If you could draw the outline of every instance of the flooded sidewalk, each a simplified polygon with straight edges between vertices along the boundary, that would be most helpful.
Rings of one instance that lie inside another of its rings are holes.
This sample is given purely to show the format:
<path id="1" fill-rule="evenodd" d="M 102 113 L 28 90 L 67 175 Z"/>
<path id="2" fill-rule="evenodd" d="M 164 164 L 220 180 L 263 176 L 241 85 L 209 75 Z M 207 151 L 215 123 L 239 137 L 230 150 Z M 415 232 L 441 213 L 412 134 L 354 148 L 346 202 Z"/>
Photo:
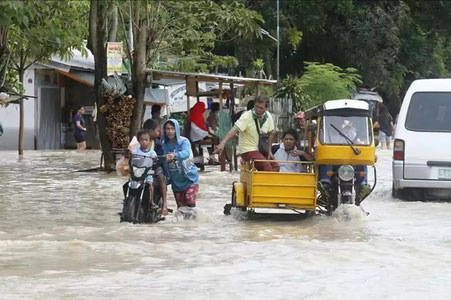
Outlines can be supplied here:
<path id="1" fill-rule="evenodd" d="M 284 299 L 288 298 L 317 299 L 382 299 L 446 299 L 450 298 L 451 262 L 451 204 L 446 202 L 406 202 L 391 198 L 391 152 L 385 151 L 378 154 L 378 184 L 374 192 L 362 205 L 371 214 L 366 217 L 357 214 L 350 220 L 319 216 L 295 221 L 265 219 L 261 220 L 243 220 L 223 215 L 223 206 L 230 201 L 232 182 L 239 179 L 239 173 L 219 172 L 219 168 L 213 166 L 200 174 L 200 189 L 198 201 L 199 218 L 195 221 L 182 221 L 171 215 L 166 221 L 152 225 L 135 225 L 119 222 L 118 212 L 122 207 L 122 186 L 128 178 L 100 172 L 77 172 L 98 167 L 101 152 L 91 150 L 81 154 L 73 151 L 26 151 L 20 162 L 15 151 L 2 151 L 0 158 L 0 299 L 30 298 L 71 299 L 128 299 L 135 296 L 156 299 Z M 176 208 L 172 194 L 169 199 L 169 207 Z"/>

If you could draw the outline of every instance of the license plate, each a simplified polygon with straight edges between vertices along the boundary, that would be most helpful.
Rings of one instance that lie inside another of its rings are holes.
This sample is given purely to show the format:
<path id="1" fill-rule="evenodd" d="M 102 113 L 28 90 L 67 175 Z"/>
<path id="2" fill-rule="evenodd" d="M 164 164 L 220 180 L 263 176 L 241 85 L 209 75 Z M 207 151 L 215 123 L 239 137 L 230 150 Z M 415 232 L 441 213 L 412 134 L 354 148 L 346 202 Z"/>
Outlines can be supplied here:
<path id="1" fill-rule="evenodd" d="M 451 169 L 438 169 L 438 178 L 441 179 L 447 179 L 451 180 Z"/>

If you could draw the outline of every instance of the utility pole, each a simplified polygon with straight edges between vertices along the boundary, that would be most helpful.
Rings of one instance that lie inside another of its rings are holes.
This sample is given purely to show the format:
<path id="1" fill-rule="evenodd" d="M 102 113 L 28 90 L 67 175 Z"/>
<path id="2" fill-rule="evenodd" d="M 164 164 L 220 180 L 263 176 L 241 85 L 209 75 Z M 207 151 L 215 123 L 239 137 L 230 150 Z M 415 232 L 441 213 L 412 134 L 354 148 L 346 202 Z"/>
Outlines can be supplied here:
<path id="1" fill-rule="evenodd" d="M 277 0 L 276 5 L 277 3 L 277 38 L 275 38 L 268 33 L 268 31 L 267 31 L 262 28 L 260 28 L 260 33 L 269 37 L 277 43 L 277 55 L 276 70 L 276 74 L 277 84 L 279 83 L 280 75 L 280 41 L 279 43 L 280 37 L 280 28 L 279 24 L 280 18 L 279 14 L 280 16 L 279 10 L 280 12 L 279 4 L 279 0 Z"/>
<path id="2" fill-rule="evenodd" d="M 279 84 L 280 74 L 280 46 L 279 48 L 280 42 L 280 36 L 279 17 L 279 0 L 277 0 L 277 70 L 276 74 L 277 78 L 277 84 Z"/>

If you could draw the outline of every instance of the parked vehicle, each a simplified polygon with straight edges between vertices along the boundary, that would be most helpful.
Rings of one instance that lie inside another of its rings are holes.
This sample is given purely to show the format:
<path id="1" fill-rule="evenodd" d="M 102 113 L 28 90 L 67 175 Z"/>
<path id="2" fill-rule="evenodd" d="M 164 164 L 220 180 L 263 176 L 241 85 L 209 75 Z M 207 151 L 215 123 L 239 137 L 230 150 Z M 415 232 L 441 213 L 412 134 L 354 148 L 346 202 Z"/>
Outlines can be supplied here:
<path id="1" fill-rule="evenodd" d="M 398 116 L 398 120 L 394 136 L 394 146 L 392 170 L 393 174 L 392 194 L 395 199 L 399 197 L 407 199 L 422 200 L 429 198 L 451 198 L 451 79 L 426 79 L 414 81 L 406 93 Z"/>
<path id="2" fill-rule="evenodd" d="M 159 188 L 156 181 L 154 182 L 155 186 L 153 196 L 150 192 L 148 186 L 145 182 L 146 177 L 153 174 L 152 167 L 157 160 L 165 159 L 165 156 L 160 156 L 154 159 L 149 157 L 135 154 L 132 154 L 129 162 L 130 168 L 130 180 L 123 185 L 124 199 L 122 213 L 120 213 L 120 222 L 145 223 L 156 223 L 165 219 L 165 218 L 161 216 L 162 204 L 162 199 Z"/>
<path id="3" fill-rule="evenodd" d="M 371 90 L 363 89 L 359 89 L 359 91 L 358 92 L 353 94 L 352 98 L 358 100 L 362 100 L 368 103 L 370 112 L 371 113 L 371 117 L 373 120 L 377 117 L 379 116 L 379 108 L 381 104 L 382 106 L 383 100 L 383 99 L 378 93 Z M 378 128 L 374 128 L 374 132 L 375 146 L 378 146 L 379 142 L 379 133 L 378 135 L 379 130 Z"/>
<path id="4" fill-rule="evenodd" d="M 377 116 L 378 112 L 378 105 L 383 103 L 383 98 L 376 92 L 369 90 L 363 89 L 359 89 L 359 91 L 358 92 L 353 94 L 352 97 L 353 99 L 360 100 L 367 102 L 369 105 L 369 109 L 371 113 L 371 117 L 374 118 Z"/>

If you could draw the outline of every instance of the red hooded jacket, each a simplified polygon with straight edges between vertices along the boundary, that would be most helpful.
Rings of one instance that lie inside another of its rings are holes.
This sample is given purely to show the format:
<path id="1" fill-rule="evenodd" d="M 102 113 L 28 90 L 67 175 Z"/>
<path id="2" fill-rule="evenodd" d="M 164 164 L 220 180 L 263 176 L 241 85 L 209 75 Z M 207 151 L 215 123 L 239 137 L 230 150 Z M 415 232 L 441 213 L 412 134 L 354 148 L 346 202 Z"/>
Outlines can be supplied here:
<path id="1" fill-rule="evenodd" d="M 191 108 L 189 118 L 188 120 L 203 130 L 208 131 L 208 128 L 206 127 L 205 120 L 203 115 L 206 110 L 205 105 L 206 104 L 202 102 L 198 102 Z"/>

